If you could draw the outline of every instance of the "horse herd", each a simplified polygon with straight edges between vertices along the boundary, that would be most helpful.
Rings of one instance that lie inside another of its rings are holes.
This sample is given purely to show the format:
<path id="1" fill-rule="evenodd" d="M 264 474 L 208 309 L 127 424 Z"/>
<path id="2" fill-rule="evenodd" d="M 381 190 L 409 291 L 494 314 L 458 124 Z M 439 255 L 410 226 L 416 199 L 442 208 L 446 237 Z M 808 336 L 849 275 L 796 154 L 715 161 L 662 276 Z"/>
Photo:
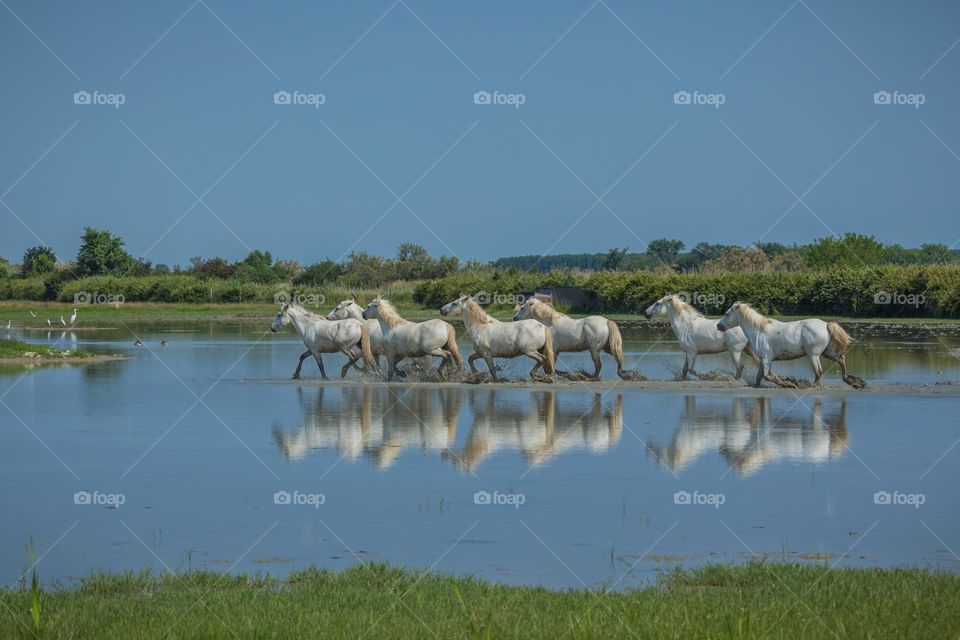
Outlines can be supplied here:
<path id="1" fill-rule="evenodd" d="M 323 379 L 327 379 L 321 353 L 342 353 L 348 360 L 340 371 L 343 378 L 352 366 L 363 373 L 381 373 L 380 357 L 386 357 L 386 378 L 393 381 L 401 362 L 409 358 L 423 370 L 430 370 L 433 358 L 441 358 L 436 371 L 443 379 L 462 370 L 463 363 L 453 325 L 440 317 L 415 323 L 402 318 L 390 301 L 378 295 L 364 308 L 352 299 L 342 301 L 326 316 L 315 314 L 296 304 L 283 303 L 271 326 L 273 333 L 291 322 L 307 347 L 300 357 L 293 379 L 299 378 L 304 359 L 314 356 Z M 666 317 L 686 357 L 681 378 L 693 373 L 697 355 L 728 352 L 736 369 L 736 378 L 740 380 L 744 366 L 742 355 L 745 351 L 757 365 L 756 387 L 766 380 L 781 386 L 796 385 L 772 373 L 771 362 L 808 357 L 815 374 L 814 383 L 819 387 L 823 369 L 821 356 L 837 363 L 845 383 L 860 389 L 866 383 L 846 370 L 845 353 L 853 340 L 838 323 L 814 319 L 783 322 L 762 315 L 745 302 L 734 303 L 719 321 L 707 318 L 676 294 L 667 294 L 648 307 L 644 314 L 647 319 Z M 535 379 L 539 371 L 553 377 L 557 353 L 589 351 L 594 367 L 593 380 L 599 379 L 602 366 L 601 351 L 614 357 L 619 377 L 628 379 L 631 372 L 624 369 L 623 342 L 617 323 L 597 315 L 574 320 L 544 301 L 533 297 L 516 306 L 512 322 L 503 322 L 486 313 L 475 296 L 463 295 L 439 308 L 442 318 L 462 319 L 475 352 L 466 359 L 473 374 L 478 372 L 474 361 L 483 359 L 494 381 L 499 380 L 494 358 L 528 357 L 534 362 L 529 376 Z"/>

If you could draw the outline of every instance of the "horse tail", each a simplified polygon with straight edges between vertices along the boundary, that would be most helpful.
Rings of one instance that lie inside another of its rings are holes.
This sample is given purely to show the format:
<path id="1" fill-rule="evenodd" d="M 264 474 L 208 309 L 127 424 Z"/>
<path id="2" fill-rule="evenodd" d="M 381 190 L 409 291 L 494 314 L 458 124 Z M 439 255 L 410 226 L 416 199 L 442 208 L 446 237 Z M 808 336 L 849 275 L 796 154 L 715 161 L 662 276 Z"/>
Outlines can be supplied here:
<path id="1" fill-rule="evenodd" d="M 458 369 L 461 369 L 463 365 L 463 360 L 459 351 L 456 338 L 456 331 L 452 324 L 446 323 L 447 333 L 447 341 L 446 348 L 450 353 Z"/>
<path id="2" fill-rule="evenodd" d="M 361 331 L 360 346 L 363 360 L 366 368 L 373 371 L 377 370 L 377 365 L 372 352 L 370 334 L 370 329 L 366 322 L 361 321 Z"/>
<path id="3" fill-rule="evenodd" d="M 836 322 L 827 322 L 827 328 L 830 338 L 829 348 L 834 352 L 837 357 L 843 356 L 844 353 L 853 341 L 853 338 Z"/>
<path id="4" fill-rule="evenodd" d="M 553 341 L 553 329 L 543 326 L 545 337 L 544 344 L 542 348 L 542 352 L 545 359 L 543 366 L 544 372 L 548 375 L 554 375 L 555 371 L 555 357 Z"/>
<path id="5" fill-rule="evenodd" d="M 754 364 L 759 366 L 760 362 L 760 358 L 759 357 L 754 350 L 749 340 L 748 339 L 744 347 L 744 351 L 753 359 Z"/>
<path id="6" fill-rule="evenodd" d="M 623 343 L 622 336 L 617 324 L 611 320 L 607 320 L 608 331 L 609 333 L 606 346 L 609 352 L 615 359 L 618 365 L 618 374 L 622 375 L 623 367 Z"/>

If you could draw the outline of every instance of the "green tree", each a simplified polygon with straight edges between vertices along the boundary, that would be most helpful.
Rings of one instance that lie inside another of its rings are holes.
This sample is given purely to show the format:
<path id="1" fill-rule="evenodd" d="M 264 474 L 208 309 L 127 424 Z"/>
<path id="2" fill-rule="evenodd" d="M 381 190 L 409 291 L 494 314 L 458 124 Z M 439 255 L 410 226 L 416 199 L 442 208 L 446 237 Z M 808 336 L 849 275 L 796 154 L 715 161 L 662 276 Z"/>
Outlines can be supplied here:
<path id="1" fill-rule="evenodd" d="M 52 248 L 45 246 L 36 246 L 28 249 L 24 254 L 21 265 L 21 271 L 24 276 L 35 276 L 53 272 L 56 268 L 56 257 Z"/>
<path id="2" fill-rule="evenodd" d="M 297 285 L 314 286 L 320 286 L 329 282 L 335 281 L 341 277 L 343 270 L 340 265 L 332 260 L 327 259 L 317 263 L 310 265 L 300 274 L 293 279 L 293 284 Z"/>
<path id="3" fill-rule="evenodd" d="M 605 254 L 601 261 L 601 268 L 605 270 L 613 271 L 621 269 L 630 247 L 623 247 L 622 249 L 612 248 Z"/>
<path id="4" fill-rule="evenodd" d="M 805 259 L 810 267 L 816 269 L 828 269 L 834 267 L 855 267 L 880 265 L 886 262 L 887 252 L 883 245 L 873 237 L 854 233 L 846 233 L 840 240 L 830 236 L 819 239 L 804 249 Z"/>
<path id="5" fill-rule="evenodd" d="M 684 248 L 684 243 L 679 240 L 672 240 L 663 238 L 649 242 L 647 249 L 647 253 L 662 262 L 670 265 L 674 264 L 677 256 Z"/>
<path id="6" fill-rule="evenodd" d="M 123 240 L 107 231 L 86 227 L 81 242 L 81 246 L 77 257 L 76 272 L 79 277 L 102 275 L 124 276 L 128 274 L 134 266 L 135 260 L 124 248 Z"/>
<path id="7" fill-rule="evenodd" d="M 270 283 L 274 282 L 278 279 L 276 274 L 273 269 L 273 259 L 271 253 L 267 251 L 252 250 L 243 260 L 236 265 L 236 269 L 234 275 L 239 279 L 245 281 L 261 283 Z"/>

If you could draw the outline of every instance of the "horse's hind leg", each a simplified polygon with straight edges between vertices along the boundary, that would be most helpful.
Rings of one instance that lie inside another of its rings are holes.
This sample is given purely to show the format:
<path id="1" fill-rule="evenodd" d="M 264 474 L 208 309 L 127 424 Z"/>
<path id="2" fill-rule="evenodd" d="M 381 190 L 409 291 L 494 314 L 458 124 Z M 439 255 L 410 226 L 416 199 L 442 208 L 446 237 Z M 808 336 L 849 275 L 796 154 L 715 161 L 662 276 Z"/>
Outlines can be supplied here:
<path id="1" fill-rule="evenodd" d="M 846 368 L 845 355 L 835 356 L 825 351 L 822 355 L 838 364 L 840 368 L 842 378 L 845 383 L 857 389 L 863 388 L 866 384 L 861 378 L 849 374 Z"/>
<path id="2" fill-rule="evenodd" d="M 355 352 L 351 349 L 345 348 L 340 351 L 348 358 L 348 362 L 341 368 L 341 378 L 345 378 L 345 377 L 351 366 L 356 367 L 358 371 L 363 371 L 356 363 L 360 357 L 360 353 Z"/>
<path id="3" fill-rule="evenodd" d="M 324 364 L 323 363 L 322 358 L 319 352 L 313 354 L 320 370 L 321 376 L 324 381 L 329 379 L 325 372 Z"/>
<path id="4" fill-rule="evenodd" d="M 763 380 L 767 377 L 766 371 L 769 367 L 769 363 L 765 361 L 761 360 L 759 364 L 755 383 L 755 387 L 760 388 L 762 385 Z"/>
<path id="5" fill-rule="evenodd" d="M 494 381 L 498 381 L 498 379 L 494 362 L 492 356 L 488 354 L 483 354 L 483 358 L 487 365 L 492 377 Z"/>
<path id="6" fill-rule="evenodd" d="M 680 380 L 683 381 L 687 379 L 688 372 L 690 371 L 690 354 L 686 352 L 683 368 L 680 376 Z"/>
<path id="7" fill-rule="evenodd" d="M 530 352 L 526 352 L 524 355 L 534 360 L 534 365 L 529 374 L 530 378 L 534 380 L 534 376 L 538 369 L 543 366 L 545 356 L 544 356 L 538 351 L 534 351 Z"/>
<path id="8" fill-rule="evenodd" d="M 300 356 L 298 364 L 294 373 L 291 379 L 299 379 L 302 366 L 305 359 L 312 355 L 311 351 L 307 350 Z"/>

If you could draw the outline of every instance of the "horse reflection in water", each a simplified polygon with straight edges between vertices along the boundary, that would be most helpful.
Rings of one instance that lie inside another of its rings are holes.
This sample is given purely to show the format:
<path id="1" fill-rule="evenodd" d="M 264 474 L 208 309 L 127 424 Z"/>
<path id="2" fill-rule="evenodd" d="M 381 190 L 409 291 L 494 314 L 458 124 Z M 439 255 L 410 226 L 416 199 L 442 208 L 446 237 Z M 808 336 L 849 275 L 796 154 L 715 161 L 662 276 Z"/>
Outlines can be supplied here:
<path id="1" fill-rule="evenodd" d="M 319 388 L 313 401 L 307 400 L 301 388 L 297 390 L 304 416 L 304 424 L 291 435 L 274 424 L 273 437 L 287 460 L 300 460 L 316 449 L 335 449 L 346 461 L 353 461 L 365 454 L 380 468 L 390 467 L 404 448 L 413 447 L 429 450 L 444 450 L 452 446 L 455 440 L 463 392 L 455 389 L 394 388 L 376 387 L 350 388 L 336 389 Z"/>
<path id="2" fill-rule="evenodd" d="M 499 402 L 495 391 L 471 391 L 469 396 L 474 422 L 462 449 L 443 451 L 443 459 L 471 473 L 490 455 L 501 450 L 520 450 L 531 466 L 539 465 L 571 449 L 584 448 L 595 453 L 605 452 L 618 442 L 623 426 L 623 395 L 618 394 L 612 398 L 612 408 L 603 408 L 603 394 L 594 394 L 587 408 L 581 403 L 561 405 L 558 394 L 552 391 L 532 392 L 532 403 Z"/>
<path id="3" fill-rule="evenodd" d="M 298 388 L 298 395 L 304 416 L 304 423 L 291 434 L 274 424 L 273 436 L 283 456 L 289 460 L 301 460 L 316 449 L 334 449 L 348 462 L 366 456 L 381 470 L 390 467 L 405 448 L 441 452 L 441 458 L 470 473 L 490 454 L 500 450 L 520 450 L 531 465 L 538 465 L 567 450 L 581 448 L 596 452 L 606 451 L 619 440 L 623 422 L 623 396 L 618 394 L 610 399 L 613 408 L 604 408 L 601 394 L 595 394 L 587 405 L 581 402 L 560 403 L 554 391 L 530 392 L 530 398 L 512 396 L 513 402 L 504 400 L 494 390 L 484 391 L 411 387 L 403 388 L 363 387 L 319 388 L 314 399 Z M 456 449 L 456 434 L 464 400 L 469 401 L 474 423 L 462 449 Z"/>
<path id="4" fill-rule="evenodd" d="M 821 398 L 815 399 L 811 410 L 804 416 L 787 413 L 773 415 L 770 398 L 734 398 L 730 407 L 719 406 L 715 403 L 699 406 L 696 396 L 685 396 L 682 417 L 669 445 L 659 446 L 647 443 L 648 452 L 673 471 L 683 470 L 708 451 L 718 450 L 732 469 L 744 476 L 753 474 L 769 463 L 780 461 L 795 461 L 815 463 L 825 463 L 842 456 L 849 439 L 846 424 L 846 400 L 842 398 L 837 412 L 824 415 Z"/>

